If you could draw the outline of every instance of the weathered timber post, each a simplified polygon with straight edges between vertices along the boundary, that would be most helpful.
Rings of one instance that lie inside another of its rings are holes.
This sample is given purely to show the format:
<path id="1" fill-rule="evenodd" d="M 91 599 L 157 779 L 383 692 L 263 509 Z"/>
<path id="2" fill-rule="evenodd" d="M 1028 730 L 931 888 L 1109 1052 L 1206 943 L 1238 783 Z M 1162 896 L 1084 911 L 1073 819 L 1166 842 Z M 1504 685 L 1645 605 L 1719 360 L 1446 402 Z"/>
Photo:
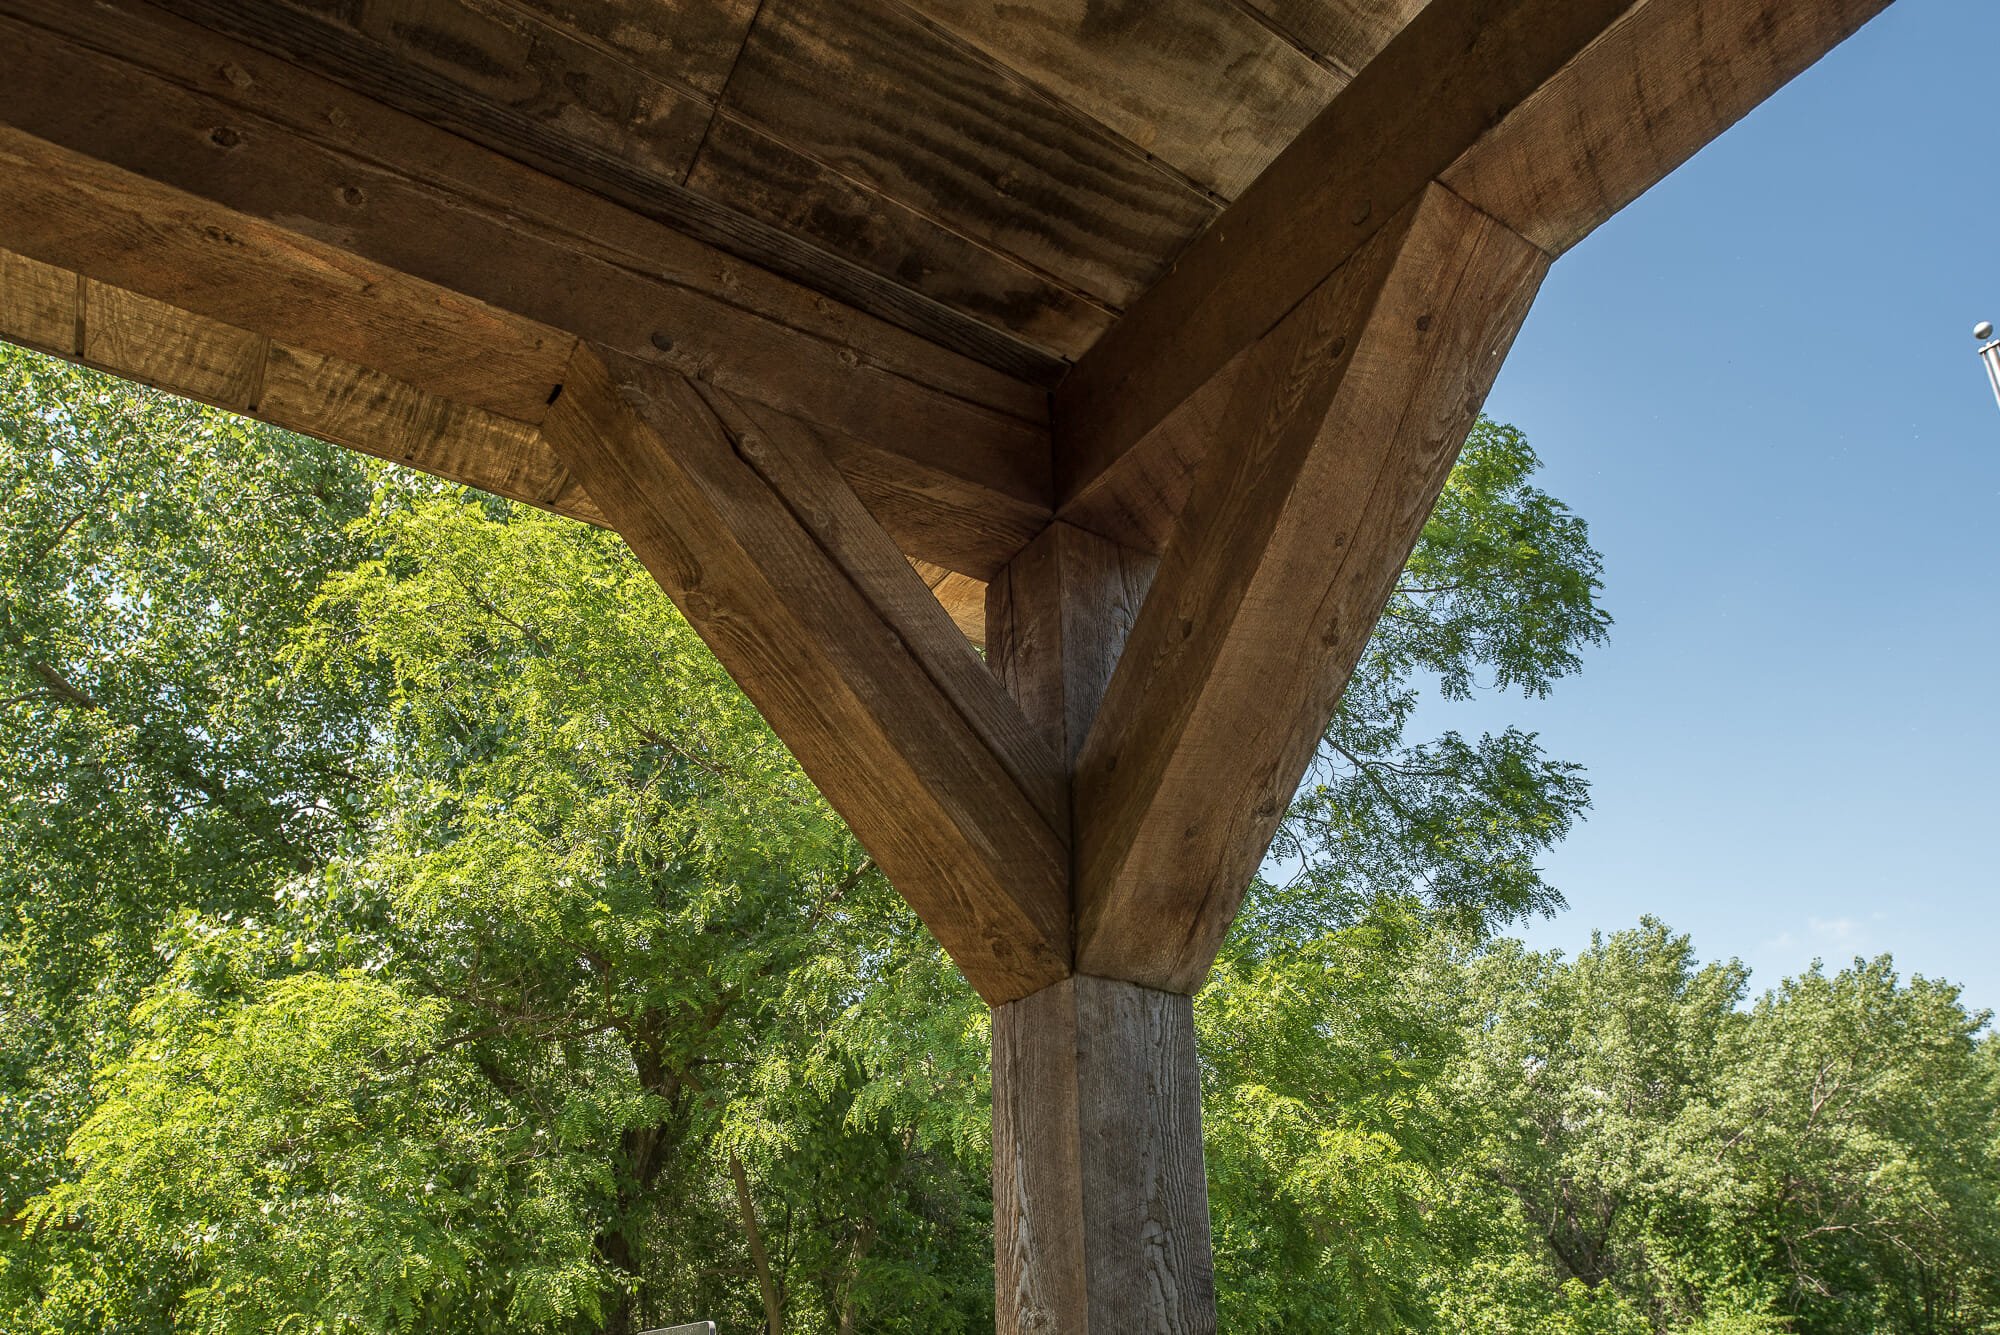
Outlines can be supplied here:
<path id="1" fill-rule="evenodd" d="M 1191 997 L 1111 979 L 1078 975 L 993 1009 L 995 1243 L 998 1329 L 1003 1332 L 1168 1332 L 1177 1335 L 1214 1331 L 1216 1314 Z M 1150 582 L 1156 561 L 1060 522 L 1024 550 L 990 585 L 987 622 L 989 663 L 1067 763 L 1080 751 Z"/>

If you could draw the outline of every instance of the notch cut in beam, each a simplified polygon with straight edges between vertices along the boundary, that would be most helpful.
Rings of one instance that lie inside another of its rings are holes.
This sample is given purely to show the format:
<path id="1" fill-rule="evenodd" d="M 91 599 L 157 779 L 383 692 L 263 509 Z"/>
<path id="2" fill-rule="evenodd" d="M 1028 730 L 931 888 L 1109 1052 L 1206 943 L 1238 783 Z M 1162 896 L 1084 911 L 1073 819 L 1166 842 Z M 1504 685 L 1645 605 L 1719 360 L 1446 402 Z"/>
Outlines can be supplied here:
<path id="1" fill-rule="evenodd" d="M 135 0 L 0 0 L 0 40 L 9 52 L 0 106 L 0 246 L 223 323 L 380 372 L 422 391 L 530 424 L 538 421 L 579 336 L 812 422 L 855 487 L 912 555 L 984 580 L 1048 521 L 1047 396 L 1032 387 L 714 251 L 688 237 Z"/>
<path id="2" fill-rule="evenodd" d="M 580 348 L 543 429 L 548 440 L 980 993 L 992 1005 L 1015 1000 L 1067 977 L 1071 963 L 1067 769 L 1011 701 L 801 424 L 655 365 L 587 346 Z"/>
<path id="3" fill-rule="evenodd" d="M 1199 463 L 1205 422 L 1228 400 L 1236 359 L 1436 180 L 1555 257 L 1569 248 L 1882 10 L 1884 0 L 1432 0 L 1073 369 L 1056 391 L 1056 489 L 1059 514 L 1132 545 L 1163 545 Z"/>
<path id="4" fill-rule="evenodd" d="M 1078 971 L 1173 992 L 1199 988 L 1549 263 L 1546 254 L 1439 186 L 1410 203 L 1250 352 L 1177 532 L 1162 559 L 1076 769 Z"/>

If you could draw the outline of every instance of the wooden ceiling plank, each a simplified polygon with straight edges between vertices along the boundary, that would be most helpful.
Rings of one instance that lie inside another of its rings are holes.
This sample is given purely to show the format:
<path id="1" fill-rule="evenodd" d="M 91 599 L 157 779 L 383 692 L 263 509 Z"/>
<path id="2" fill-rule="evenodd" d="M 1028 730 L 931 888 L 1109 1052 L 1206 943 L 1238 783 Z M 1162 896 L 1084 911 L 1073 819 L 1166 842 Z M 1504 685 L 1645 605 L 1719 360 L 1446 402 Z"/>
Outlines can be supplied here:
<path id="1" fill-rule="evenodd" d="M 848 346 L 690 286 L 649 276 L 521 211 L 503 211 L 332 148 L 217 98 L 164 80 L 35 28 L 0 19 L 0 38 L 10 42 L 10 80 L 0 87 L 0 118 L 67 139 L 79 152 L 9 129 L 0 161 L 14 204 L 0 219 L 0 244 L 220 321 L 360 364 L 449 399 L 532 423 L 545 409 L 575 329 L 805 416 L 867 462 L 869 496 L 910 551 L 984 578 L 1046 521 L 1047 431 L 1013 414 L 1045 405 L 1034 391 L 989 384 L 994 373 L 850 312 L 837 321 L 827 299 L 788 289 L 801 324 L 891 335 L 882 346 Z M 278 86 L 307 94 L 300 114 L 338 112 L 351 124 L 363 113 L 350 93 L 296 84 Z M 702 272 L 724 293 L 769 286 L 732 265 Z M 272 73 L 267 59 L 256 71 L 221 61 L 210 77 L 230 88 L 229 68 L 256 86 Z M 450 151 L 491 156 L 456 139 L 437 146 L 415 129 L 420 154 Z M 612 208 L 626 222 L 675 241 L 674 234 Z M 974 389 L 1006 405 L 992 408 L 963 396 Z M 309 97 L 317 91 L 337 99 L 331 109 Z"/>
<path id="2" fill-rule="evenodd" d="M 504 120 L 512 150 L 539 166 L 578 161 L 577 145 L 587 146 L 646 173 L 678 181 L 692 160 L 713 109 L 711 100 L 688 95 L 510 6 L 490 0 L 347 0 L 336 7 L 307 0 L 157 0 L 163 8 L 224 31 L 253 31 L 292 58 L 327 52 L 326 29 L 343 29 L 354 38 L 347 64 L 357 73 L 394 67 L 411 86 L 425 89 L 426 110 L 442 124 L 473 134 Z"/>
<path id="3" fill-rule="evenodd" d="M 1234 0 L 1260 16 L 1303 48 L 1351 76 L 1375 58 L 1429 0 Z"/>
<path id="4" fill-rule="evenodd" d="M 986 642 L 986 599 L 987 583 L 910 556 L 910 564 L 968 641 L 976 647 L 983 648 Z"/>
<path id="5" fill-rule="evenodd" d="M 1066 285 L 833 171 L 773 137 L 724 113 L 715 119 L 688 186 L 706 196 L 764 222 L 808 238 L 893 281 L 971 317 L 1003 327 L 1054 356 L 1074 359 L 1091 346 L 1116 319 L 1111 309 Z"/>
<path id="6" fill-rule="evenodd" d="M 1163 0 L 1120 6 L 1091 5 L 1072 0 L 1030 0 L 998 7 L 986 0 L 902 0 L 909 8 L 1213 193 L 1229 199 L 1240 193 L 1345 83 L 1229 0 Z"/>
<path id="7" fill-rule="evenodd" d="M 1078 971 L 1187 993 L 1198 989 L 1547 266 L 1547 255 L 1436 185 L 1401 211 L 1254 349 L 1134 628 L 1079 761 L 1076 778 Z"/>
<path id="8" fill-rule="evenodd" d="M 993 1005 L 1027 995 L 1069 974 L 1068 848 L 932 675 L 925 658 L 948 650 L 928 635 L 912 640 L 886 621 L 850 569 L 799 520 L 795 508 L 811 500 L 780 497 L 748 461 L 758 443 L 732 434 L 700 390 L 669 369 L 585 346 L 545 424 L 545 434 L 624 536 L 980 993 Z M 810 472 L 829 514 L 852 508 L 829 469 Z M 954 630 L 950 652 L 971 653 Z M 921 594 L 922 582 L 905 567 L 908 583 Z"/>
<path id="9" fill-rule="evenodd" d="M 581 191 L 600 210 L 606 199 L 686 235 L 669 250 L 721 253 L 810 287 L 919 339 L 961 352 L 1011 376 L 1050 384 L 1066 364 L 1001 330 L 978 322 L 797 237 L 716 203 L 684 186 L 684 169 L 646 168 L 616 134 L 572 133 L 558 106 L 535 116 L 391 51 L 349 22 L 306 21 L 299 12 L 256 0 L 163 0 L 210 29 L 310 69 L 382 105 L 452 131 Z M 111 0 L 82 7 L 67 0 L 17 0 L 9 9 L 69 9 L 60 24 L 66 31 L 151 8 L 150 0 Z"/>
<path id="10" fill-rule="evenodd" d="M 943 37 L 889 0 L 767 0 L 725 92 L 722 109 L 817 162 L 1107 305 L 1120 309 L 1151 281 L 1169 256 L 1215 217 L 1215 202 L 1112 136 Z"/>
<path id="11" fill-rule="evenodd" d="M 579 251 L 862 353 L 869 363 L 960 398 L 1032 421 L 1046 420 L 1045 394 L 1037 387 L 885 321 L 742 260 L 712 245 L 437 128 L 427 121 L 203 27 L 177 19 L 146 0 L 97 0 L 83 7 L 66 0 L 0 0 L 0 14 L 10 14 L 202 99 L 221 123 L 247 112 L 282 127 L 301 141 L 367 164 L 479 212 L 532 221 L 539 228 L 564 237 Z"/>
<path id="12" fill-rule="evenodd" d="M 721 91 L 757 10 L 757 0 L 504 0 L 564 31 L 600 45 L 649 73 L 686 84 L 712 101 Z"/>
<path id="13" fill-rule="evenodd" d="M 1058 511 L 1080 502 L 1114 514 L 1118 506 L 1084 498 L 1095 487 L 1122 485 L 1111 475 L 1156 428 L 1432 181 L 1442 178 L 1555 254 L 1588 231 L 1886 5 L 1881 0 L 1433 0 L 1077 365 L 1056 392 Z"/>

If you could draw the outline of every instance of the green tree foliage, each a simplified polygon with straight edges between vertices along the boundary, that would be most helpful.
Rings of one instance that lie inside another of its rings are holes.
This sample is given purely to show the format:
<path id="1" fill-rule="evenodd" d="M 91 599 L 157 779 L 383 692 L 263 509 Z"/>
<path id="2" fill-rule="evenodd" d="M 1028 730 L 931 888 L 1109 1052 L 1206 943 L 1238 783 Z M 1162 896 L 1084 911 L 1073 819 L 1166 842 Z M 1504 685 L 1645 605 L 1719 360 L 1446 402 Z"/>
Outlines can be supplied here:
<path id="1" fill-rule="evenodd" d="M 948 1332 L 992 1327 L 986 1013 L 654 584 L 611 536 L 0 348 L 0 655 L 6 861 L 0 864 L 0 1331 L 617 1331 L 704 1316 L 730 1330 Z M 1225 1328 L 1236 1331 L 1992 1330 L 2000 1054 L 1947 987 L 1896 980 L 1886 963 L 1796 980 L 1746 1010 L 1740 968 L 1696 965 L 1685 942 L 1650 924 L 1568 962 L 1491 939 L 1496 927 L 1561 902 L 1536 865 L 1586 807 L 1584 778 L 1525 734 L 1417 736 L 1420 693 L 1547 692 L 1607 630 L 1584 525 L 1532 484 L 1536 460 L 1518 431 L 1480 424 L 1279 836 L 1274 881 L 1257 883 L 1198 1009 Z"/>

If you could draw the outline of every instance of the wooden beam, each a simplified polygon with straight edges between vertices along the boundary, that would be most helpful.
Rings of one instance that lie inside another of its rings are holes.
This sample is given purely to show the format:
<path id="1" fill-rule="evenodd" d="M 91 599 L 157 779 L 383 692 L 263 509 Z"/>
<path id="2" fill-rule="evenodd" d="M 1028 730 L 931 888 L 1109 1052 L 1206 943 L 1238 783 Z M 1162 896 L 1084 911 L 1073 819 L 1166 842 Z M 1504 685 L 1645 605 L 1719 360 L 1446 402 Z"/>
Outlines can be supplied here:
<path id="1" fill-rule="evenodd" d="M 1121 1335 L 1125 1332 L 1208 1335 L 1217 1329 L 1210 1228 L 1200 1126 L 1200 1082 L 1190 997 L 1080 974 L 993 1012 L 993 1172 L 997 1329 L 1002 1332 L 1061 1332 L 1065 1335 Z"/>
<path id="2" fill-rule="evenodd" d="M 529 425 L 424 392 L 373 370 L 291 346 L 8 252 L 0 251 L 0 338 L 24 346 L 600 526 L 604 516 Z"/>
<path id="3" fill-rule="evenodd" d="M 855 486 L 912 554 L 984 579 L 1047 522 L 1049 486 L 1046 397 L 1040 390 L 740 262 L 658 224 L 137 1 L 0 0 L 0 38 L 10 53 L 0 106 L 0 246 L 229 325 L 380 372 L 423 391 L 525 422 L 538 420 L 577 335 L 808 420 L 855 475 Z"/>
<path id="4" fill-rule="evenodd" d="M 1211 380 L 1225 378 L 1214 398 L 1227 399 L 1229 366 L 1436 179 L 1554 255 L 1573 244 L 1886 6 L 1882 0 L 1432 0 L 1079 363 L 1056 391 L 1058 511 L 1131 544 L 1157 540 L 1186 496 L 1188 440 L 1202 433 L 1169 421 Z"/>
<path id="5" fill-rule="evenodd" d="M 1060 522 L 1053 524 L 1009 563 L 986 588 L 987 661 L 1006 689 L 1067 765 L 1073 764 L 1087 736 L 1158 563 L 1152 555 L 1123 548 L 1090 532 Z"/>
<path id="6" fill-rule="evenodd" d="M 1436 185 L 1403 209 L 1250 353 L 1076 769 L 1078 970 L 1176 992 L 1198 988 L 1548 264 L 1546 254 Z"/>
<path id="7" fill-rule="evenodd" d="M 543 434 L 587 489 L 986 1000 L 998 1005 L 1067 977 L 1070 965 L 1066 773 L 1062 764 L 1006 696 L 915 572 L 863 510 L 807 427 L 652 363 L 585 346 L 579 349 Z"/>

